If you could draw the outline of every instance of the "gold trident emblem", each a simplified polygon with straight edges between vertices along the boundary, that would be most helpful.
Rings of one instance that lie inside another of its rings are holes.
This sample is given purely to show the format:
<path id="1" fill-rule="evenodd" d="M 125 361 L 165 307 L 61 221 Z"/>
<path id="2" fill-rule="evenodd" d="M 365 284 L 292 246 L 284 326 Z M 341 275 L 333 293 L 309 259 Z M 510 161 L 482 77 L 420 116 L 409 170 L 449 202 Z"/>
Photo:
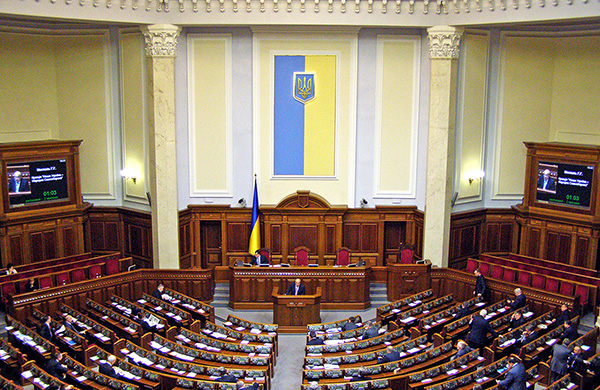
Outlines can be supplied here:
<path id="1" fill-rule="evenodd" d="M 306 99 L 312 92 L 312 78 L 307 79 L 307 77 L 301 77 L 303 78 L 298 77 L 297 82 L 297 93 L 304 99 Z"/>

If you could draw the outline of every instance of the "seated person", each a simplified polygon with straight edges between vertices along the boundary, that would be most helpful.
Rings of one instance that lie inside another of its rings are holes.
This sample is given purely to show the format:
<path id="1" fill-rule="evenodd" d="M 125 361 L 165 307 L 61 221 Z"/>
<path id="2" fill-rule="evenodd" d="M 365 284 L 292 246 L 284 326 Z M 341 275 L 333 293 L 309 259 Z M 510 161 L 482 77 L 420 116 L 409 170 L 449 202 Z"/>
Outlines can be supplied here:
<path id="1" fill-rule="evenodd" d="M 47 373 L 63 381 L 65 380 L 65 375 L 68 371 L 67 367 L 61 363 L 63 357 L 62 353 L 58 353 L 51 357 L 47 363 L 46 368 Z"/>
<path id="2" fill-rule="evenodd" d="M 322 338 L 318 337 L 317 336 L 315 331 L 311 331 L 309 334 L 309 340 L 308 340 L 306 345 L 322 345 L 324 344 L 324 340 Z"/>
<path id="3" fill-rule="evenodd" d="M 13 263 L 8 263 L 4 272 L 6 275 L 10 275 L 18 273 L 14 266 Z"/>
<path id="4" fill-rule="evenodd" d="M 220 367 L 219 370 L 220 377 L 215 380 L 218 382 L 236 383 L 237 382 L 237 378 L 236 378 L 232 375 L 228 373 L 225 367 Z"/>
<path id="5" fill-rule="evenodd" d="M 81 329 L 75 320 L 71 315 L 67 315 L 64 324 L 65 328 L 69 329 L 74 332 L 82 334 L 85 333 L 85 329 Z"/>
<path id="6" fill-rule="evenodd" d="M 158 299 L 163 299 L 164 290 L 164 286 L 163 284 L 159 284 L 157 287 L 157 288 L 152 294 L 152 296 Z"/>
<path id="7" fill-rule="evenodd" d="M 457 359 L 458 358 L 469 353 L 470 352 L 474 350 L 470 347 L 468 345 L 465 341 L 460 340 L 457 344 L 457 352 L 453 357 L 452 355 L 451 360 Z"/>
<path id="8" fill-rule="evenodd" d="M 377 360 L 378 364 L 392 362 L 397 361 L 401 359 L 400 353 L 394 350 L 393 346 L 389 345 L 386 349 L 386 354 L 383 356 L 378 358 Z"/>
<path id="9" fill-rule="evenodd" d="M 565 327 L 565 329 L 559 338 L 560 342 L 566 338 L 570 340 L 575 340 L 580 337 L 579 336 L 576 326 L 569 320 L 564 323 Z"/>
<path id="10" fill-rule="evenodd" d="M 357 315 L 356 317 L 350 317 L 348 321 L 342 327 L 342 331 L 347 331 L 356 329 L 359 327 L 360 319 Z"/>
<path id="11" fill-rule="evenodd" d="M 581 374 L 585 374 L 587 367 L 583 359 L 582 351 L 580 346 L 575 346 L 573 350 L 569 356 L 567 360 L 567 369 L 569 373 L 576 372 Z"/>
<path id="12" fill-rule="evenodd" d="M 519 348 L 535 340 L 538 336 L 537 332 L 535 330 L 535 325 L 531 325 L 527 327 L 527 328 L 516 341 L 515 344 L 515 348 Z"/>
<path id="13" fill-rule="evenodd" d="M 552 321 L 551 327 L 554 328 L 561 325 L 570 320 L 571 315 L 567 305 L 563 304 L 561 306 L 559 314 L 555 317 Z"/>
<path id="14" fill-rule="evenodd" d="M 262 255 L 259 250 L 256 250 L 253 258 L 251 262 L 251 265 L 262 266 L 268 266 L 269 264 L 269 260 L 265 257 L 267 256 Z"/>
<path id="15" fill-rule="evenodd" d="M 521 312 L 519 311 L 512 314 L 511 317 L 509 325 L 509 330 L 512 330 L 517 328 L 524 324 L 526 321 Z"/>
<path id="16" fill-rule="evenodd" d="M 39 286 L 37 280 L 34 278 L 29 278 L 28 281 L 25 286 L 25 292 L 31 292 L 35 291 L 39 289 Z"/>
<path id="17" fill-rule="evenodd" d="M 236 383 L 236 390 L 255 390 L 259 389 L 259 386 L 257 382 L 253 382 L 252 385 L 246 386 L 242 380 L 238 380 Z"/>
<path id="18" fill-rule="evenodd" d="M 364 340 L 375 337 L 379 335 L 378 328 L 370 321 L 368 321 L 365 326 L 365 330 L 362 336 L 363 341 Z"/>
<path id="19" fill-rule="evenodd" d="M 509 304 L 506 308 L 511 310 L 509 311 L 514 311 L 525 306 L 526 302 L 526 298 L 524 294 L 522 294 L 522 290 L 520 288 L 516 288 L 514 289 L 515 299 L 513 300 L 507 300 L 508 305 Z"/>
<path id="20" fill-rule="evenodd" d="M 454 320 L 456 320 L 469 316 L 471 313 L 470 309 L 468 308 L 466 304 L 460 304 L 458 310 L 455 314 L 454 316 Z"/>
<path id="21" fill-rule="evenodd" d="M 38 331 L 39 335 L 49 341 L 52 341 L 54 338 L 54 330 L 52 329 L 51 322 L 52 318 L 49 316 L 43 318 L 39 328 Z"/>
<path id="22" fill-rule="evenodd" d="M 109 355 L 106 360 L 106 361 L 100 363 L 99 366 L 99 371 L 100 373 L 108 376 L 114 378 L 118 378 L 118 375 L 114 367 L 113 367 L 116 362 L 116 357 L 113 355 Z"/>

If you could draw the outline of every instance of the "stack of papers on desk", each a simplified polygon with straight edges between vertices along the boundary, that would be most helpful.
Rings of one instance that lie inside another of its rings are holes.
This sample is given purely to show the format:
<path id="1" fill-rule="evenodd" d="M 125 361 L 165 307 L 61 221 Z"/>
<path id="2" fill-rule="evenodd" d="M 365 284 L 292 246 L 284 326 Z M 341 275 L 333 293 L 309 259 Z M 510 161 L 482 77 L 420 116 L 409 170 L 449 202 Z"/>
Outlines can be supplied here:
<path id="1" fill-rule="evenodd" d="M 189 378 L 195 378 L 197 374 L 194 372 L 190 372 L 185 375 L 185 376 Z"/>
<path id="2" fill-rule="evenodd" d="M 258 334 L 262 333 L 261 330 L 253 328 L 253 329 L 250 330 L 250 333 L 254 334 Z"/>
<path id="3" fill-rule="evenodd" d="M 402 310 L 398 309 L 394 309 L 390 311 L 392 312 L 390 313 L 395 313 L 393 314 L 398 313 Z"/>
<path id="4" fill-rule="evenodd" d="M 555 339 L 551 339 L 549 340 L 545 343 L 549 346 L 551 346 L 556 343 L 557 340 Z"/>
<path id="5" fill-rule="evenodd" d="M 455 375 L 457 372 L 458 374 L 458 369 L 453 369 L 446 372 L 446 374 L 450 376 Z"/>
<path id="6" fill-rule="evenodd" d="M 528 313 L 524 313 L 523 316 L 523 317 L 527 318 L 533 315 L 535 313 L 531 312 L 526 312 Z"/>
<path id="7" fill-rule="evenodd" d="M 23 378 L 28 379 L 32 377 L 32 375 L 31 371 L 27 370 L 29 371 L 25 371 L 21 373 L 21 375 Z"/>
<path id="8" fill-rule="evenodd" d="M 324 369 L 328 370 L 333 369 L 338 369 L 340 368 L 339 365 L 335 364 L 325 364 L 324 367 Z"/>
<path id="9" fill-rule="evenodd" d="M 137 302 L 141 304 L 143 304 L 147 303 L 147 301 L 143 299 L 139 299 Z"/>
<path id="10" fill-rule="evenodd" d="M 401 320 L 401 322 L 405 324 L 413 321 L 417 319 L 416 318 L 411 316 L 410 316 L 406 318 Z"/>

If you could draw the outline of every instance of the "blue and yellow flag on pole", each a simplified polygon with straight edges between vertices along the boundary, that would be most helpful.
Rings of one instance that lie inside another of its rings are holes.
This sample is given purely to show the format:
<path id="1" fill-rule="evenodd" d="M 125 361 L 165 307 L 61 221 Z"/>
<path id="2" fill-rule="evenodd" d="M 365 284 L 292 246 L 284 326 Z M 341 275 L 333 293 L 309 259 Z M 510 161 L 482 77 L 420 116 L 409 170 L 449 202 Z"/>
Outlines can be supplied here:
<path id="1" fill-rule="evenodd" d="M 249 253 L 253 254 L 261 248 L 260 226 L 259 215 L 259 204 L 257 186 L 257 180 L 255 175 L 255 177 L 252 214 L 251 231 L 249 242 Z"/>

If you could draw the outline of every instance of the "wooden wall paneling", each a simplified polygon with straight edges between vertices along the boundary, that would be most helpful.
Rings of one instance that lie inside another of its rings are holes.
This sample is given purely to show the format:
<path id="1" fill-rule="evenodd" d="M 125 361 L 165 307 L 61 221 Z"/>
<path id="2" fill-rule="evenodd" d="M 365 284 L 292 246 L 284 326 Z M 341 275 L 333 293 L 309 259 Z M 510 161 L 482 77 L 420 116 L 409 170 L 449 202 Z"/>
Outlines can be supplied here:
<path id="1" fill-rule="evenodd" d="M 191 268 L 192 264 L 192 255 L 193 251 L 192 238 L 192 222 L 190 213 L 187 211 L 179 214 L 179 269 L 187 269 Z"/>
<path id="2" fill-rule="evenodd" d="M 280 224 L 274 224 L 271 228 L 271 247 L 270 249 L 272 254 L 281 256 L 282 254 L 282 238 L 281 236 L 282 232 L 282 228 Z"/>
<path id="3" fill-rule="evenodd" d="M 314 255 L 318 254 L 319 241 L 318 226 L 317 224 L 309 225 L 290 224 L 289 229 L 288 253 L 295 256 L 294 249 L 301 246 L 305 246 L 309 249 L 310 255 Z"/>
<path id="4" fill-rule="evenodd" d="M 44 246 L 44 241 L 43 232 L 34 232 L 29 235 L 30 240 L 30 244 L 29 251 L 31 254 L 32 262 L 37 262 L 41 261 L 45 259 Z"/>
<path id="5" fill-rule="evenodd" d="M 15 265 L 20 265 L 25 264 L 24 259 L 24 250 L 23 235 L 15 235 L 13 236 L 9 236 L 8 241 L 9 239 L 9 255 L 4 259 L 7 260 L 3 262 L 2 267 L 6 267 L 7 263 L 11 262 Z"/>
<path id="6" fill-rule="evenodd" d="M 360 251 L 369 253 L 378 252 L 378 238 L 379 240 L 378 231 L 378 223 L 366 223 L 361 225 L 360 240 Z"/>
<path id="7" fill-rule="evenodd" d="M 464 268 L 466 261 L 469 257 L 475 257 L 479 255 L 481 246 L 481 234 L 482 226 L 485 220 L 485 210 L 481 209 L 472 211 L 456 213 L 451 215 L 450 240 L 450 244 L 449 253 L 450 253 L 448 266 L 457 269 Z"/>
<path id="8" fill-rule="evenodd" d="M 533 257 L 540 257 L 541 253 L 540 249 L 542 246 L 542 230 L 539 228 L 530 228 L 525 230 L 528 231 L 528 236 L 524 238 L 525 239 L 521 241 L 526 241 L 526 246 L 527 250 L 526 255 Z"/>
<path id="9" fill-rule="evenodd" d="M 575 250 L 576 250 L 574 261 L 574 265 L 584 267 L 586 267 L 588 262 L 587 261 L 590 251 L 590 238 L 586 237 L 578 236 L 576 240 Z"/>
<path id="10" fill-rule="evenodd" d="M 60 257 L 61 255 L 57 250 L 57 230 L 49 230 L 51 231 L 46 231 L 41 234 L 43 234 L 44 248 L 44 259 L 48 259 Z M 31 249 L 34 250 L 34 248 Z"/>
<path id="11" fill-rule="evenodd" d="M 124 244 L 124 256 L 133 258 L 134 263 L 140 268 L 153 268 L 151 217 L 149 212 L 145 212 L 123 208 L 119 208 L 122 217 L 125 241 Z"/>
<path id="12" fill-rule="evenodd" d="M 346 223 L 343 230 L 344 232 L 343 246 L 348 248 L 354 252 L 361 252 L 360 243 L 360 225 L 356 223 Z"/>
<path id="13" fill-rule="evenodd" d="M 248 240 L 250 236 L 250 224 L 241 222 L 227 222 L 227 252 L 246 252 L 248 249 Z"/>
<path id="14" fill-rule="evenodd" d="M 387 266 L 388 271 L 387 288 L 387 294 L 388 300 L 393 301 L 398 300 L 406 296 L 431 288 L 431 262 L 427 260 L 425 264 L 392 264 Z"/>

